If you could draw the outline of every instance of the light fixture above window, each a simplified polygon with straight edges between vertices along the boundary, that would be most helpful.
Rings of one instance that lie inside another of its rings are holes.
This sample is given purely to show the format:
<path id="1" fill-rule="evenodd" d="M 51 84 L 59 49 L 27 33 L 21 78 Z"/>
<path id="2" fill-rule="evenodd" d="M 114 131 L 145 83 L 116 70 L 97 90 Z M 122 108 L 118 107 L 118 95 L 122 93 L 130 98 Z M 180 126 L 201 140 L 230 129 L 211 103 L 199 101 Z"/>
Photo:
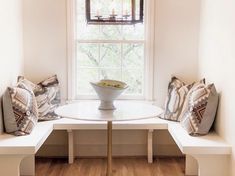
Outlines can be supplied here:
<path id="1" fill-rule="evenodd" d="M 98 25 L 131 25 L 139 23 L 143 23 L 143 17 L 144 0 L 85 0 L 86 2 L 86 14 L 87 24 Z"/>

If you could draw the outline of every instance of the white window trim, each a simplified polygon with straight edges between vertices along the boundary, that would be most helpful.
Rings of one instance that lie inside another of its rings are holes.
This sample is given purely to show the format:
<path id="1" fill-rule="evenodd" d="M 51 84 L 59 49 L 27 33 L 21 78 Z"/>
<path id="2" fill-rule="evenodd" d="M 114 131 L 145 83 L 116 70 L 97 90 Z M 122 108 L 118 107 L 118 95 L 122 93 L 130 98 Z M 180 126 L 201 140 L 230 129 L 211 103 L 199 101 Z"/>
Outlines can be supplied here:
<path id="1" fill-rule="evenodd" d="M 144 83 L 143 81 L 144 87 L 144 91 L 143 96 L 132 96 L 124 95 L 126 96 L 121 96 L 120 99 L 130 99 L 149 100 L 153 100 L 153 82 L 154 77 L 153 73 L 154 57 L 154 15 L 155 17 L 154 6 L 155 0 L 146 0 L 144 1 L 145 7 L 145 13 L 146 15 L 144 16 L 145 20 L 145 64 Z M 74 41 L 75 35 L 75 25 L 74 21 L 75 17 L 75 0 L 67 0 L 67 49 L 68 71 L 68 100 L 71 101 L 76 99 L 75 92 L 75 84 L 73 80 L 75 79 L 75 39 Z M 85 96 L 79 96 L 79 99 L 97 99 L 97 96 L 87 95 L 83 95 Z"/>

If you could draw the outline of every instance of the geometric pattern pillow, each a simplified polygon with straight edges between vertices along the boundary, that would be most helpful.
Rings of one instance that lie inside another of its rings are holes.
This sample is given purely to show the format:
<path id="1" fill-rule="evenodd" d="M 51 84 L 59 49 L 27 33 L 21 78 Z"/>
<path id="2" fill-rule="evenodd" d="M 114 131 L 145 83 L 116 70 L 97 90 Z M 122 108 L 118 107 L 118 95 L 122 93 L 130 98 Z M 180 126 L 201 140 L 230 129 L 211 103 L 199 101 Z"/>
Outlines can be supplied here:
<path id="1" fill-rule="evenodd" d="M 182 108 L 182 111 L 179 117 L 179 121 L 181 121 L 182 120 L 184 115 L 187 110 L 188 112 L 189 106 L 189 98 L 193 92 L 194 89 L 201 84 L 204 84 L 205 86 L 205 79 L 200 80 L 199 82 L 195 82 L 192 87 L 189 91 L 186 97 L 184 104 Z"/>
<path id="2" fill-rule="evenodd" d="M 15 135 L 19 136 L 29 134 L 31 133 L 38 120 L 38 116 L 37 105 L 35 97 L 32 91 L 28 90 L 24 88 L 16 87 L 8 87 L 8 88 L 3 96 L 3 102 L 4 122 L 5 128 L 7 133 L 12 133 Z"/>
<path id="3" fill-rule="evenodd" d="M 54 113 L 54 111 L 60 104 L 61 103 L 60 94 L 59 82 L 56 75 L 55 75 L 51 77 L 50 77 L 45 80 L 44 80 L 37 84 L 35 84 L 21 76 L 18 77 L 18 82 L 22 82 L 26 84 L 32 88 L 35 95 L 38 107 L 39 119 L 39 121 L 52 120 L 54 120 L 60 118 L 59 116 Z"/>
<path id="4" fill-rule="evenodd" d="M 205 84 L 201 84 L 196 87 L 193 90 L 192 94 L 190 95 L 188 109 L 183 116 L 183 118 L 181 122 L 182 127 L 191 135 L 204 135 L 208 133 L 214 121 L 217 109 L 218 103 L 218 94 L 213 83 L 207 86 Z"/>
<path id="5" fill-rule="evenodd" d="M 168 85 L 168 93 L 165 104 L 164 113 L 159 117 L 168 120 L 175 121 L 179 121 L 179 117 L 180 117 L 185 100 L 188 93 L 192 86 L 193 85 L 187 85 L 179 79 L 173 76 L 169 84 Z"/>

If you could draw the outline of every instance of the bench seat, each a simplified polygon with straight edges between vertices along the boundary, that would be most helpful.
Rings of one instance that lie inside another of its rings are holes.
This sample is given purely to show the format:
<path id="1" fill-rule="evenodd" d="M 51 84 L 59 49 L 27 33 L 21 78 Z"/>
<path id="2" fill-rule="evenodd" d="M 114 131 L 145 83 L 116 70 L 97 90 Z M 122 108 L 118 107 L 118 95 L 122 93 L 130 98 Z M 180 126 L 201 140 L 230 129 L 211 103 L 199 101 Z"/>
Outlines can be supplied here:
<path id="1" fill-rule="evenodd" d="M 51 133 L 53 130 L 53 123 L 51 122 L 41 122 L 39 123 L 38 123 L 30 135 L 22 136 L 16 136 L 9 134 L 4 134 L 0 135 L 0 154 L 3 155 L 8 155 L 21 154 L 26 155 L 35 154 L 39 149 Z"/>
<path id="2" fill-rule="evenodd" d="M 231 153 L 231 146 L 224 142 L 214 131 L 205 136 L 193 137 L 188 135 L 178 123 L 167 121 L 157 118 L 152 118 L 150 119 L 130 121 L 114 122 L 113 127 L 114 130 L 147 130 L 147 141 L 148 161 L 150 164 L 153 160 L 153 131 L 163 129 L 168 130 L 174 140 L 180 149 L 186 156 L 186 175 L 213 176 L 226 175 L 228 160 Z M 68 134 L 69 163 L 73 163 L 74 157 L 74 130 L 102 130 L 107 129 L 106 122 L 86 121 L 63 118 L 58 120 L 45 122 L 39 122 L 38 124 L 30 135 L 17 137 L 7 134 L 0 135 L 0 173 L 4 175 L 15 176 L 19 175 L 20 171 L 19 168 L 21 168 L 21 174 L 26 175 L 34 175 L 34 155 L 38 150 L 53 130 L 67 130 Z"/>
<path id="3" fill-rule="evenodd" d="M 186 131 L 178 124 L 177 124 L 172 123 L 168 125 L 168 130 L 175 142 L 176 142 L 182 153 L 187 154 L 226 154 L 231 154 L 231 146 L 230 146 L 215 132 L 211 132 L 208 134 L 204 136 L 192 136 L 188 135 Z"/>

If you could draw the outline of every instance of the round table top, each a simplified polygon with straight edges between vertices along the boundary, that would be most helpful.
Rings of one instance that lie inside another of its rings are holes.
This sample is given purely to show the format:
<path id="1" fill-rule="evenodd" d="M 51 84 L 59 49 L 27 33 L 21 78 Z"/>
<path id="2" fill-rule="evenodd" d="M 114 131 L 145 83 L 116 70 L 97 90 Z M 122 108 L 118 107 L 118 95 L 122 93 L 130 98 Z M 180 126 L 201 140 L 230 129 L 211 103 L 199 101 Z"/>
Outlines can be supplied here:
<path id="1" fill-rule="evenodd" d="M 100 102 L 98 101 L 87 101 L 83 102 L 80 102 L 64 105 L 56 109 L 55 112 L 58 116 L 69 118 L 81 120 L 96 121 L 119 121 L 145 119 L 155 117 L 161 114 L 162 113 L 162 109 L 156 106 L 152 105 L 148 103 L 141 102 L 127 101 L 115 101 L 114 104 L 116 108 L 116 110 L 100 110 L 98 109 Z"/>

